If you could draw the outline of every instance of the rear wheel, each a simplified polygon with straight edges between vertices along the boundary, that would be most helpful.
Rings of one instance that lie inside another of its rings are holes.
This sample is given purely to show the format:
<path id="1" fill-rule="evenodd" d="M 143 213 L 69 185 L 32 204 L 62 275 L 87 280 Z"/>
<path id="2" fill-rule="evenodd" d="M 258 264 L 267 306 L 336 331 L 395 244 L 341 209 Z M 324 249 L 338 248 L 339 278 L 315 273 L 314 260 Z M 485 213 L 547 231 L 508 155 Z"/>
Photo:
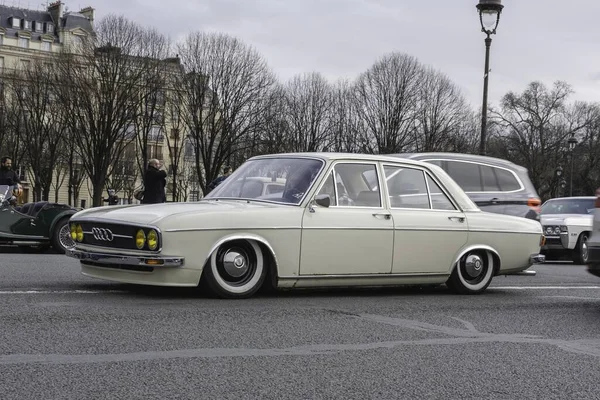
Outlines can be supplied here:
<path id="1" fill-rule="evenodd" d="M 587 263 L 589 257 L 588 254 L 588 234 L 584 232 L 580 235 L 576 246 L 574 250 L 573 249 L 573 254 L 572 259 L 574 263 L 582 265 Z"/>
<path id="2" fill-rule="evenodd" d="M 69 218 L 63 218 L 57 222 L 51 235 L 52 239 L 52 246 L 54 250 L 62 254 L 64 254 L 67 249 L 74 247 L 75 243 L 71 237 L 69 223 Z"/>
<path id="3" fill-rule="evenodd" d="M 258 291 L 264 282 L 266 274 L 265 262 L 261 248 L 255 241 L 249 240 L 233 240 L 219 246 L 212 254 L 204 270 L 203 279 L 205 284 L 211 292 L 220 297 L 225 298 L 246 298 L 251 296 Z"/>
<path id="4" fill-rule="evenodd" d="M 494 273 L 494 260 L 492 256 L 488 251 L 482 250 L 473 250 L 462 256 L 456 265 L 450 277 L 446 283 L 449 288 L 453 291 L 462 294 L 477 294 L 482 292 L 488 287 L 492 280 Z"/>

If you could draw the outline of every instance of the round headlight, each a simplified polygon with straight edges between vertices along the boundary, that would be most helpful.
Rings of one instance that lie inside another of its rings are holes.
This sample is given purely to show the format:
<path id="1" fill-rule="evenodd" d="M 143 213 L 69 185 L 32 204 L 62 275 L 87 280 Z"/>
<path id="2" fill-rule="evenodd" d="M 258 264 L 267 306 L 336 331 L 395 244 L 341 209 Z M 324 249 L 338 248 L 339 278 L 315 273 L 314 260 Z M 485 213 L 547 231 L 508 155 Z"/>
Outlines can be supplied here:
<path id="1" fill-rule="evenodd" d="M 81 225 L 77 224 L 79 225 L 76 225 L 76 240 L 80 242 L 82 242 L 84 238 L 84 233 Z"/>
<path id="2" fill-rule="evenodd" d="M 76 224 L 70 224 L 70 233 L 71 237 L 74 241 L 77 240 L 77 233 Z"/>
<path id="3" fill-rule="evenodd" d="M 141 229 L 137 231 L 136 238 L 135 237 L 136 246 L 138 249 L 142 249 L 144 247 L 146 240 L 146 236 L 143 230 L 142 231 Z"/>
<path id="4" fill-rule="evenodd" d="M 561 231 L 560 227 L 558 226 L 554 228 L 554 234 L 556 235 L 560 235 Z"/>
<path id="5" fill-rule="evenodd" d="M 156 249 L 158 245 L 158 235 L 156 231 L 151 229 L 147 236 L 147 240 L 148 248 L 151 250 L 156 250 Z"/>

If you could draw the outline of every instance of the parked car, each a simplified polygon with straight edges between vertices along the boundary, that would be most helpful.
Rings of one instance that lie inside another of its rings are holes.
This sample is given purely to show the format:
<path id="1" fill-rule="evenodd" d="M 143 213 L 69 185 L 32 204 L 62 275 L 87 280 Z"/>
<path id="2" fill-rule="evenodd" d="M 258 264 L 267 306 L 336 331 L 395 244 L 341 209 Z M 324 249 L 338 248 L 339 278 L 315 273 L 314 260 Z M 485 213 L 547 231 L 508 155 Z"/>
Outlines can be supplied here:
<path id="1" fill-rule="evenodd" d="M 447 172 L 477 205 L 483 211 L 529 218 L 539 221 L 539 216 L 541 200 L 529 177 L 527 169 L 523 167 L 506 160 L 492 157 L 468 154 L 435 152 L 428 153 L 412 153 L 398 154 L 394 156 L 424 161 L 439 166 Z"/>
<path id="2" fill-rule="evenodd" d="M 64 253 L 66 249 L 71 247 L 75 244 L 70 235 L 69 218 L 79 210 L 70 206 L 44 201 L 23 204 L 17 207 L 13 193 L 13 187 L 8 185 L 0 185 L 0 245 L 16 245 L 27 252 L 43 252 L 51 247 L 57 252 Z"/>
<path id="3" fill-rule="evenodd" d="M 542 248 L 542 252 L 548 260 L 569 257 L 577 264 L 586 264 L 588 255 L 587 241 L 592 230 L 595 197 L 590 196 L 586 197 L 571 197 L 557 198 L 546 201 L 541 208 L 541 222 L 546 239 L 546 243 Z"/>
<path id="4" fill-rule="evenodd" d="M 600 187 L 596 192 L 596 196 L 594 205 L 593 222 L 592 232 L 587 242 L 587 249 L 588 253 L 586 263 L 588 272 L 596 276 L 600 277 Z"/>
<path id="5" fill-rule="evenodd" d="M 199 202 L 101 207 L 81 211 L 71 218 L 71 233 L 76 246 L 66 254 L 80 260 L 83 275 L 126 283 L 167 286 L 201 286 L 222 297 L 239 298 L 251 296 L 264 285 L 282 288 L 447 284 L 454 292 L 472 294 L 483 292 L 496 275 L 518 274 L 544 259 L 539 253 L 544 238 L 539 222 L 510 216 L 482 212 L 442 169 L 433 164 L 387 156 L 325 153 L 296 153 L 290 154 L 257 156 L 247 161 L 222 184 Z M 262 177 L 270 179 L 274 176 L 285 181 L 284 191 L 275 193 L 241 197 L 231 190 L 246 180 Z M 375 182 L 368 182 L 368 174 L 375 174 Z"/>

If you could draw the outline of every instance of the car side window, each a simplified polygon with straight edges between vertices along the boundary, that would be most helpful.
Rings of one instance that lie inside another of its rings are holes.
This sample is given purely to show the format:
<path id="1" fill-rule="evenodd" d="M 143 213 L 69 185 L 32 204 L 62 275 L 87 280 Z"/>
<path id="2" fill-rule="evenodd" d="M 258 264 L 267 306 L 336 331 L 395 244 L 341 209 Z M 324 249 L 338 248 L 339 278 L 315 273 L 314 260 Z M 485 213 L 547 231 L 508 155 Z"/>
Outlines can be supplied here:
<path id="1" fill-rule="evenodd" d="M 478 164 L 455 161 L 447 161 L 447 172 L 465 192 L 478 192 L 482 191 L 481 180 L 481 176 Z"/>
<path id="2" fill-rule="evenodd" d="M 512 191 L 519 190 L 521 186 L 515 177 L 511 172 L 504 169 L 498 168 L 494 168 L 494 171 L 497 177 L 500 188 L 503 191 Z"/>
<path id="3" fill-rule="evenodd" d="M 335 184 L 333 176 L 333 172 L 331 172 L 328 176 L 320 190 L 318 194 L 319 195 L 326 194 L 330 196 L 330 206 L 337 206 L 337 202 L 335 190 Z"/>
<path id="4" fill-rule="evenodd" d="M 483 165 L 479 166 L 481 173 L 483 185 L 483 191 L 490 192 L 496 192 L 501 191 L 493 168 L 489 166 Z"/>
<path id="5" fill-rule="evenodd" d="M 423 171 L 417 169 L 391 166 L 385 166 L 384 170 L 391 208 L 403 208 L 426 209 L 430 209 L 429 198 L 424 173 Z"/>
<path id="6" fill-rule="evenodd" d="M 381 208 L 381 197 L 379 188 L 376 183 L 374 187 L 367 177 L 370 175 L 375 177 L 375 182 L 378 182 L 376 164 L 345 163 L 341 163 L 334 166 L 337 200 L 338 206 L 374 207 Z"/>
<path id="7" fill-rule="evenodd" d="M 427 182 L 431 199 L 432 205 L 432 209 L 439 210 L 456 210 L 456 208 L 437 183 L 427 174 Z"/>

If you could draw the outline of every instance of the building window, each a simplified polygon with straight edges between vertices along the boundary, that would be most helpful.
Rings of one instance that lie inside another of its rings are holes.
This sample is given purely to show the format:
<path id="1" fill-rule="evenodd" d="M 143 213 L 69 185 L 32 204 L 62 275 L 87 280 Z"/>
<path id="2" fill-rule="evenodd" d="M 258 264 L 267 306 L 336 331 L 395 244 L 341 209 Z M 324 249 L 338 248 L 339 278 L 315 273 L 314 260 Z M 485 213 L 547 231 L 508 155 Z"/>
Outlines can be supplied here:
<path id="1" fill-rule="evenodd" d="M 54 32 L 54 28 L 52 23 L 46 23 L 46 32 L 48 33 L 52 33 Z"/>
<path id="2" fill-rule="evenodd" d="M 35 31 L 40 32 L 44 31 L 43 30 L 43 26 L 42 22 L 35 22 Z"/>
<path id="3" fill-rule="evenodd" d="M 29 29 L 27 30 L 31 29 L 31 21 L 25 20 L 23 20 L 23 29 Z"/>
<path id="4" fill-rule="evenodd" d="M 24 70 L 28 70 L 30 67 L 30 60 L 25 59 L 21 59 L 23 60 L 20 60 L 21 64 L 21 68 Z"/>
<path id="5" fill-rule="evenodd" d="M 2 34 L 0 34 L 0 45 L 3 45 L 4 39 L 4 35 Z"/>
<path id="6" fill-rule="evenodd" d="M 18 18 L 14 18 L 13 16 L 12 21 L 12 27 L 16 29 L 20 28 L 20 19 Z"/>
<path id="7" fill-rule="evenodd" d="M 51 43 L 47 41 L 42 41 L 41 46 L 41 50 L 46 51 L 51 51 Z"/>
<path id="8" fill-rule="evenodd" d="M 24 48 L 29 48 L 29 39 L 27 38 L 19 37 L 18 42 L 19 47 Z"/>
<path id="9" fill-rule="evenodd" d="M 0 57 L 0 72 L 1 74 L 4 70 L 4 57 Z"/>

